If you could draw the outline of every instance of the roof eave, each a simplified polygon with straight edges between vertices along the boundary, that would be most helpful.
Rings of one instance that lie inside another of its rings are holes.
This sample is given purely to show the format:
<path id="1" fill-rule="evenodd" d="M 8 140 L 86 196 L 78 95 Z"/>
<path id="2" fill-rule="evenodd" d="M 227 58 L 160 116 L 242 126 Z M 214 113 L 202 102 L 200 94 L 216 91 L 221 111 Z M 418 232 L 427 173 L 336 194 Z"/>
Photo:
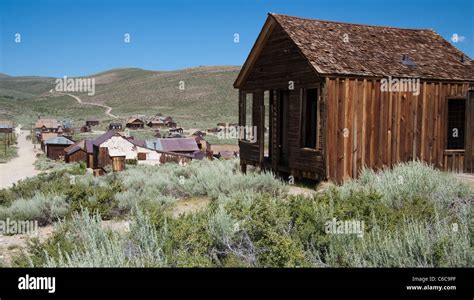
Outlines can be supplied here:
<path id="1" fill-rule="evenodd" d="M 276 23 L 275 19 L 273 18 L 271 14 L 268 14 L 267 18 L 260 33 L 249 54 L 237 77 L 237 78 L 233 84 L 234 88 L 240 88 L 242 84 L 246 78 L 250 70 L 257 58 L 263 47 L 263 46 L 271 33 Z"/>

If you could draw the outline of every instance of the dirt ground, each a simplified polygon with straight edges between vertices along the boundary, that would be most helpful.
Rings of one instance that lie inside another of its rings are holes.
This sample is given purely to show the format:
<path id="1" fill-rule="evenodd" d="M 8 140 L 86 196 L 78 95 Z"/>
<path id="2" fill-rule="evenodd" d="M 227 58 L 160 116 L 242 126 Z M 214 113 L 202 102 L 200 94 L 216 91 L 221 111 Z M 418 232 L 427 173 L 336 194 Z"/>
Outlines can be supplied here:
<path id="1" fill-rule="evenodd" d="M 474 192 L 474 174 L 458 174 L 457 177 L 461 179 L 471 186 Z"/>
<path id="2" fill-rule="evenodd" d="M 27 130 L 21 130 L 17 130 L 18 133 L 17 138 L 18 156 L 14 158 L 8 162 L 0 165 L 0 189 L 5 188 L 11 187 L 15 183 L 20 180 L 37 175 L 40 171 L 35 170 L 34 163 L 36 160 L 36 154 L 40 152 L 39 146 L 37 145 L 35 150 L 33 143 L 25 138 L 31 133 Z"/>

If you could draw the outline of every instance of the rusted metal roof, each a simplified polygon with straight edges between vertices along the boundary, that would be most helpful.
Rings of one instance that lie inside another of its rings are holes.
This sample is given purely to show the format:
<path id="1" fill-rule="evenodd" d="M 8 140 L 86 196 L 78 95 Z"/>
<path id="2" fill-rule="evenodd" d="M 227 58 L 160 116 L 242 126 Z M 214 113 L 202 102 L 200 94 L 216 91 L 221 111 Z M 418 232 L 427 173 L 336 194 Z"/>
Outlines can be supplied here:
<path id="1" fill-rule="evenodd" d="M 132 137 L 125 138 L 127 139 L 127 140 L 136 146 L 142 147 L 146 147 L 146 142 L 143 140 L 136 139 Z"/>
<path id="2" fill-rule="evenodd" d="M 94 140 L 93 139 L 92 144 L 98 146 L 112 137 L 116 135 L 121 135 L 116 132 L 117 131 L 111 130 L 109 131 L 108 131 Z"/>
<path id="3" fill-rule="evenodd" d="M 85 140 L 85 147 L 86 151 L 88 154 L 92 154 L 93 152 L 93 141 L 91 140 Z"/>
<path id="4" fill-rule="evenodd" d="M 200 151 L 196 142 L 193 138 L 174 138 L 172 139 L 158 139 L 146 141 L 146 147 L 150 149 L 167 152 L 189 152 Z"/>

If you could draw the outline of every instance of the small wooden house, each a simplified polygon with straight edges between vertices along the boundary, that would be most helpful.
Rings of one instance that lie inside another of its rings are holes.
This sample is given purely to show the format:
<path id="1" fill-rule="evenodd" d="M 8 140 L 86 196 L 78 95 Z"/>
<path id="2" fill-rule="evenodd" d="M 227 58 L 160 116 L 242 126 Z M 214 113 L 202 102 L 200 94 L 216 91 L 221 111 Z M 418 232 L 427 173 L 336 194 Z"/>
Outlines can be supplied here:
<path id="1" fill-rule="evenodd" d="M 146 124 L 151 128 L 161 128 L 166 127 L 166 123 L 159 117 L 157 117 L 152 119 Z"/>
<path id="2" fill-rule="evenodd" d="M 145 142 L 124 137 L 115 131 L 108 131 L 96 139 L 92 142 L 93 160 L 92 169 L 98 169 L 103 168 L 109 165 L 113 165 L 113 170 L 118 171 L 123 170 L 120 166 L 127 160 L 139 160 L 143 158 L 146 159 L 151 156 L 149 151 L 145 146 Z M 145 155 L 140 155 L 141 152 Z"/>
<path id="3" fill-rule="evenodd" d="M 441 169 L 474 173 L 474 62 L 431 29 L 404 29 L 323 21 L 273 14 L 269 14 L 261 32 L 234 84 L 239 90 L 239 125 L 243 134 L 239 142 L 241 167 L 244 172 L 248 164 L 295 176 L 316 179 L 328 179 L 338 182 L 357 176 L 364 166 L 379 169 L 404 161 L 419 160 L 425 161 Z"/>
<path id="4" fill-rule="evenodd" d="M 111 122 L 109 125 L 108 129 L 111 130 L 121 130 L 123 129 L 122 124 L 123 123 L 115 122 Z"/>
<path id="5" fill-rule="evenodd" d="M 74 134 L 74 128 L 72 120 L 64 120 L 60 123 L 63 125 L 61 125 L 64 134 Z"/>
<path id="6" fill-rule="evenodd" d="M 64 148 L 65 149 L 71 145 L 75 142 L 63 136 L 59 136 L 54 138 L 47 140 L 44 142 L 45 146 L 45 152 L 47 157 L 54 160 L 61 160 L 64 158 L 65 154 Z"/>
<path id="7" fill-rule="evenodd" d="M 64 158 L 66 163 L 78 162 L 83 161 L 87 163 L 87 157 L 88 157 L 85 146 L 85 140 L 81 140 L 81 141 L 75 143 L 71 145 L 64 149 L 65 155 L 64 153 Z"/>
<path id="8" fill-rule="evenodd" d="M 135 117 L 130 117 L 126 122 L 126 127 L 130 129 L 143 129 L 144 127 L 145 122 L 140 119 Z"/>
<path id="9" fill-rule="evenodd" d="M 87 121 L 86 119 L 85 125 L 89 127 L 98 126 L 100 122 L 98 121 L 100 120 L 94 119 L 88 119 Z"/>
<path id="10" fill-rule="evenodd" d="M 46 147 L 45 143 L 46 141 L 54 138 L 59 136 L 57 132 L 40 132 L 38 137 L 39 143 L 40 141 L 41 149 L 45 152 L 46 152 L 45 147 Z"/>
<path id="11" fill-rule="evenodd" d="M 59 125 L 58 121 L 56 119 L 44 118 L 38 118 L 34 126 L 34 128 L 37 133 L 40 132 L 57 132 Z"/>

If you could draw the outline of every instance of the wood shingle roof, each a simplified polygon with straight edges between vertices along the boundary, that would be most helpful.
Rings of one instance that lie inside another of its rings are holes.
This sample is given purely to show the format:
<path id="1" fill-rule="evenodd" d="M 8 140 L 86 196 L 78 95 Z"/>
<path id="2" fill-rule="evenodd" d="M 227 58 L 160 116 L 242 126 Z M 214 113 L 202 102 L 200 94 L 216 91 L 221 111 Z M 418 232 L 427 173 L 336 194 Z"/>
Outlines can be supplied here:
<path id="1" fill-rule="evenodd" d="M 318 74 L 327 76 L 331 75 L 340 76 L 350 75 L 370 77 L 416 77 L 426 79 L 432 79 L 466 81 L 474 81 L 474 61 L 451 44 L 431 29 L 405 29 L 392 27 L 363 25 L 301 18 L 270 13 L 262 31 L 271 30 L 271 26 L 279 26 L 283 29 L 298 48 L 303 56 Z M 261 34 L 249 56 L 250 60 L 246 62 L 234 86 L 239 86 L 252 64 L 260 48 L 268 34 Z M 402 62 L 403 55 L 415 64 L 410 66 Z"/>

